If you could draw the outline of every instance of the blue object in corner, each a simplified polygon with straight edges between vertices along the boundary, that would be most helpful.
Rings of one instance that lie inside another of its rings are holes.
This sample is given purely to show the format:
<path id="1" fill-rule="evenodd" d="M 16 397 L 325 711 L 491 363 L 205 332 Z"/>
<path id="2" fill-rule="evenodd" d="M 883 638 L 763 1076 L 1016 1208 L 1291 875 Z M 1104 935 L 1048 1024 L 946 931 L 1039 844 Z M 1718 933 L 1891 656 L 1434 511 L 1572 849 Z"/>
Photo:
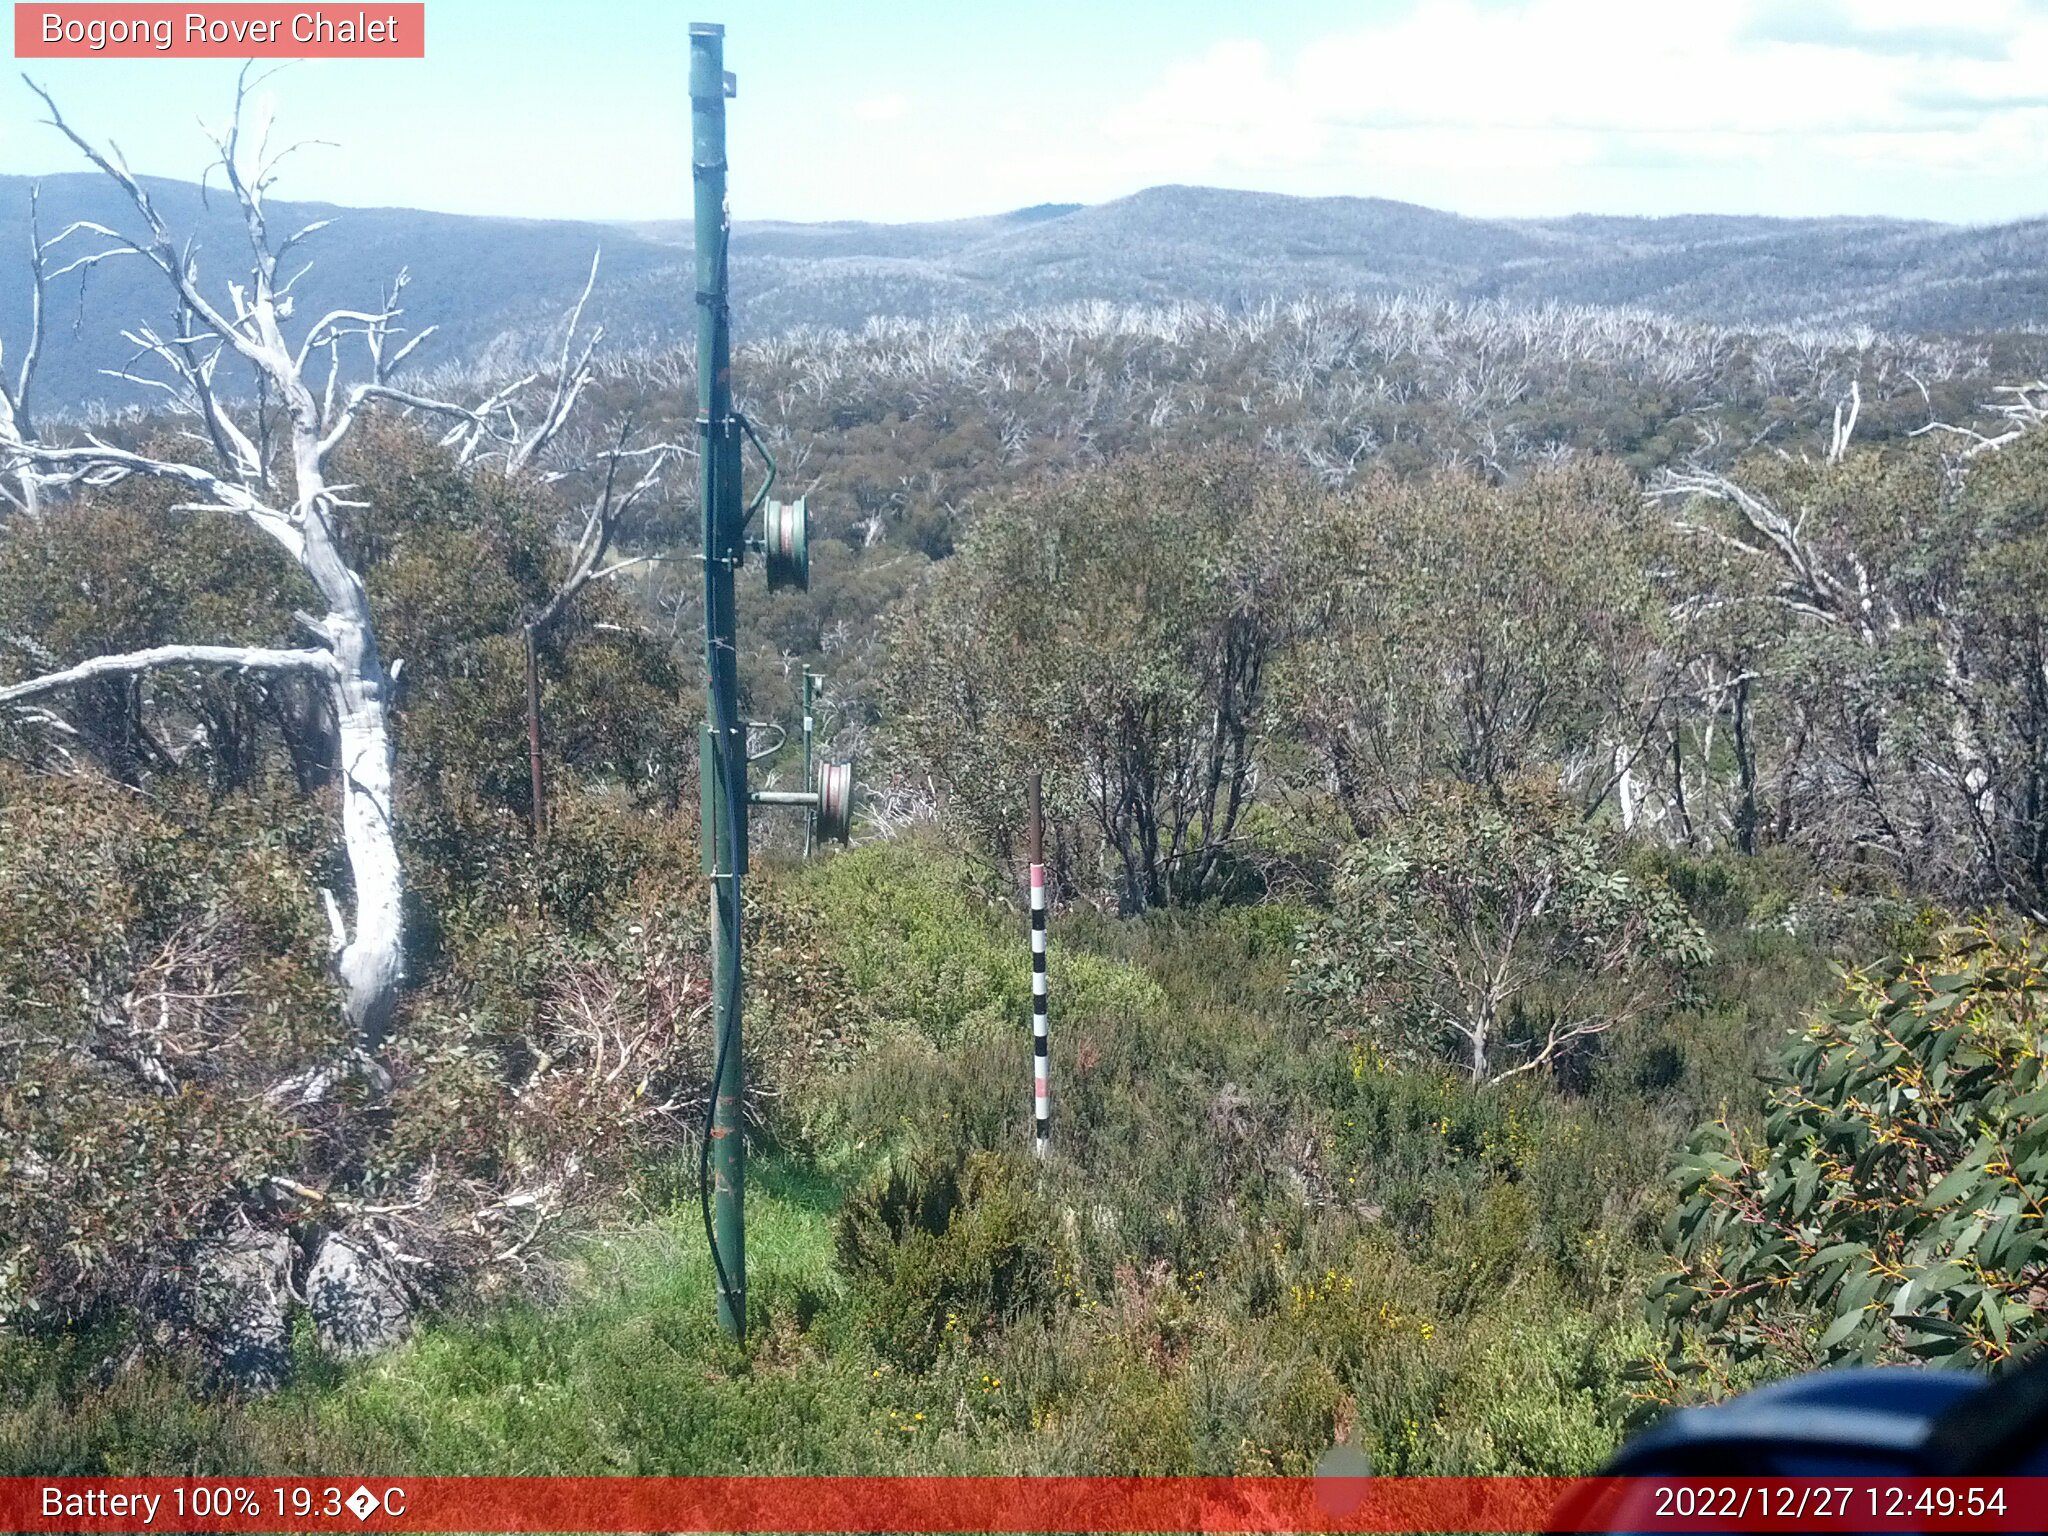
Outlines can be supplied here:
<path id="1" fill-rule="evenodd" d="M 1965 1371 L 1888 1367 L 1824 1371 L 1772 1384 L 1722 1404 L 1682 1409 L 1622 1449 L 1607 1470 L 1609 1475 L 1905 1476 L 1940 1475 L 1922 1456 L 1934 1428 L 1961 1403 L 1986 1391 L 1986 1378 Z"/>

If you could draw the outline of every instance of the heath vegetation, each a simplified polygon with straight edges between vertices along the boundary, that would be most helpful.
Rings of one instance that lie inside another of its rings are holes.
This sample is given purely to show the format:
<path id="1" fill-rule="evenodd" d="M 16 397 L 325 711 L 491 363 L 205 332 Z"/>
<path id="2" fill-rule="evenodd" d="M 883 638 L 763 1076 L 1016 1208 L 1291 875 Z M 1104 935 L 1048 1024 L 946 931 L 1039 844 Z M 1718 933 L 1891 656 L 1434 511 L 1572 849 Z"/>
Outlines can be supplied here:
<path id="1" fill-rule="evenodd" d="M 1367 295 L 1223 309 L 1092 307 L 776 335 L 739 353 L 746 410 L 818 515 L 809 593 L 745 591 L 741 673 L 751 719 L 791 726 L 799 668 L 824 671 L 823 739 L 868 785 L 851 849 L 800 858 L 791 823 L 758 825 L 747 915 L 753 1327 L 744 1352 L 718 1335 L 697 1204 L 696 1135 L 710 1074 L 707 895 L 696 828 L 698 607 L 689 361 L 657 344 L 606 356 L 569 316 L 530 377 L 464 367 L 399 377 L 395 310 L 285 324 L 260 254 L 226 311 L 170 257 L 162 297 L 269 385 L 236 394 L 175 337 L 144 345 L 171 390 L 153 415 L 42 420 L 10 389 L 0 433 L 0 1471 L 1304 1473 L 1337 1440 L 1393 1473 L 1590 1472 L 1643 1416 L 1806 1364 L 1848 1358 L 1992 1367 L 2037 1337 L 2044 1254 L 2043 930 L 2048 890 L 2048 390 L 2002 388 L 2026 341 L 1719 327 L 1632 312 Z M 1031 1158 L 1022 806 L 1031 774 L 1044 775 L 1052 895 L 1053 1153 Z M 306 366 L 346 344 L 369 358 L 327 392 Z M 797 757 L 763 729 L 761 782 L 787 786 Z M 146 198 L 126 226 L 161 256 Z"/>

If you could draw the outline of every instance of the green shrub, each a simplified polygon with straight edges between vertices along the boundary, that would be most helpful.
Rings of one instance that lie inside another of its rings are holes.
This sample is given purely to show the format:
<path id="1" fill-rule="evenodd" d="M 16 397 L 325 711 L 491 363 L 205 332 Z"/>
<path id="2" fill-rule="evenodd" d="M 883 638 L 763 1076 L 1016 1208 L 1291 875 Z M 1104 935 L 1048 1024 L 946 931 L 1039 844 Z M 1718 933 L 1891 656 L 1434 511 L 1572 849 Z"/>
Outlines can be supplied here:
<path id="1" fill-rule="evenodd" d="M 94 779 L 32 777 L 0 764 L 0 1237 L 0 1323 L 55 1327 L 135 1307 L 149 1277 L 173 1269 L 236 1210 L 265 1208 L 272 1177 L 301 1178 L 332 1164 L 339 1106 L 295 1117 L 265 1090 L 331 1058 L 341 1037 L 338 1003 L 326 969 L 326 934 L 304 863 L 322 844 L 316 807 L 233 798 L 215 804 L 195 795 L 162 811 Z"/>
<path id="2" fill-rule="evenodd" d="M 869 1334 L 882 1357 L 905 1369 L 928 1370 L 948 1349 L 965 1348 L 1025 1316 L 1042 1316 L 1058 1300 L 1063 1248 L 1056 1217 L 1034 1187 L 1033 1171 L 991 1154 L 976 1153 L 957 1163 L 937 1162 L 890 1170 L 876 1185 L 850 1199 L 836 1226 L 836 1244 L 841 1266 L 861 1289 Z"/>
<path id="3" fill-rule="evenodd" d="M 1293 989 L 1303 1006 L 1326 1025 L 1404 1060 L 1456 1060 L 1476 1084 L 1500 1081 L 1525 1072 L 1562 1069 L 1593 1039 L 1654 1011 L 1711 952 L 1705 938 L 1668 884 L 1618 868 L 1617 852 L 1548 786 L 1529 781 L 1491 792 L 1451 784 L 1428 789 L 1411 814 L 1342 857 L 1335 883 L 1335 911 L 1304 933 Z"/>
<path id="4" fill-rule="evenodd" d="M 1730 1363 L 1767 1356 L 1775 1370 L 1828 1361 L 1916 1358 L 1985 1366 L 2007 1359 L 2041 1332 L 2039 1293 L 2048 1265 L 2048 1232 L 2038 1214 L 2048 1175 L 2048 1089 L 2040 1074 L 2048 1021 L 2048 943 L 2039 927 L 1980 924 L 1948 932 L 1926 954 L 1888 959 L 1848 977 L 1841 1003 L 1818 1014 L 1786 1054 L 1760 1142 L 1742 1135 L 1724 1117 L 1700 1129 L 1675 1165 L 1680 1202 L 1668 1235 L 1678 1267 L 1653 1293 L 1669 1346 L 1657 1377 L 1672 1394 L 1697 1375 L 1709 1391 L 1726 1389 Z"/>
<path id="5" fill-rule="evenodd" d="M 960 856 L 928 840 L 875 844 L 814 863 L 802 872 L 798 888 L 817 907 L 823 938 L 843 970 L 846 989 L 882 1027 L 910 1031 L 940 1047 L 958 1044 L 979 1021 L 1002 1022 L 1029 1017 L 1029 965 L 1021 928 L 1004 935 L 989 894 L 976 889 Z"/>

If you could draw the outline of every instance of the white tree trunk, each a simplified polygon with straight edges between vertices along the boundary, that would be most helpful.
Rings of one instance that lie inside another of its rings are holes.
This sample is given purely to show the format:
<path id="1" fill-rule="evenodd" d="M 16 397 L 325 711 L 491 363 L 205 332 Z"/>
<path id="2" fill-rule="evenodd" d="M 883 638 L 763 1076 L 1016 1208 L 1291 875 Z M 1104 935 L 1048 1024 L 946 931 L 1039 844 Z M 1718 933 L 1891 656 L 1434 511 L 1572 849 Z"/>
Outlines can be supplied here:
<path id="1" fill-rule="evenodd" d="M 344 845 L 352 884 L 353 921 L 335 957 L 346 1013 L 364 1053 L 374 1053 L 383 1044 L 404 974 L 404 909 L 402 868 L 397 844 L 393 800 L 394 754 L 388 719 L 390 680 L 382 659 L 362 577 L 341 557 L 326 510 L 333 497 L 325 479 L 321 410 L 301 376 L 291 372 L 278 380 L 291 414 L 296 523 L 301 535 L 300 563 L 326 601 L 328 613 L 315 624 L 338 667 L 329 689 L 335 712 Z M 281 355 L 287 352 L 272 303 L 260 287 L 253 328 Z"/>
<path id="2" fill-rule="evenodd" d="M 362 1049 L 374 1053 L 383 1043 L 403 975 L 404 916 L 402 875 L 393 815 L 393 752 L 386 711 L 388 688 L 371 628 L 333 615 L 328 622 L 343 671 L 330 688 L 337 721 L 344 843 L 353 887 L 353 931 L 337 957 L 337 971 L 345 992 L 345 1010 Z"/>
<path id="3" fill-rule="evenodd" d="M 262 200 L 276 164 L 290 149 L 244 164 L 241 116 L 249 84 L 246 70 L 237 84 L 234 119 L 215 139 L 220 170 L 243 212 L 252 258 L 247 284 L 229 282 L 224 309 L 201 284 L 190 246 L 175 239 L 118 153 L 104 154 L 67 125 L 48 92 L 30 82 L 50 110 L 50 122 L 125 193 L 147 232 L 135 238 L 93 221 L 80 221 L 47 242 L 31 232 L 33 333 L 18 385 L 0 388 L 0 473 L 19 476 L 21 493 L 0 495 L 34 514 L 41 491 L 105 485 L 135 474 L 171 479 L 199 498 L 182 504 L 246 517 L 309 577 L 324 602 L 324 616 L 300 618 L 322 641 L 318 652 L 181 645 L 104 658 L 0 691 L 0 704 L 105 673 L 174 665 L 212 665 L 321 673 L 335 713 L 351 921 L 331 892 L 324 892 L 346 1015 L 362 1053 L 376 1053 L 388 1032 L 404 971 L 404 887 L 394 819 L 390 687 L 362 578 L 343 556 L 336 531 L 343 487 L 329 485 L 325 464 L 373 400 L 455 420 L 443 445 L 462 444 L 462 463 L 475 460 L 486 443 L 501 442 L 508 475 L 535 463 L 558 435 L 590 378 L 594 331 L 575 354 L 581 316 L 597 276 L 596 260 L 566 327 L 553 395 L 537 426 L 520 433 L 510 406 L 535 376 L 519 380 L 473 408 L 421 396 L 392 384 L 395 371 L 435 328 L 419 329 L 401 343 L 403 273 L 376 311 L 335 310 L 313 321 L 294 346 L 283 333 L 294 276 L 279 282 L 279 259 L 327 222 L 318 220 L 278 243 L 269 234 Z M 63 447 L 36 437 L 26 411 L 46 280 L 118 257 L 139 257 L 160 271 L 178 301 L 178 330 L 164 336 L 144 325 L 128 335 L 165 376 L 121 375 L 162 389 L 205 425 L 217 465 L 140 454 L 89 432 Z M 627 450 L 623 431 L 609 458 L 604 497 L 577 549 L 572 578 L 546 616 L 599 576 L 617 517 L 655 482 L 677 444 Z M 215 381 L 222 357 L 240 358 L 265 385 L 258 398 L 282 405 L 290 426 L 289 485 L 281 485 L 266 418 L 254 418 Z M 343 338 L 356 338 L 369 354 L 369 378 L 339 390 Z M 53 271 L 44 262 L 52 246 L 81 234 L 103 243 Z M 639 484 L 620 502 L 612 493 L 621 460 L 652 459 Z M 326 360 L 325 388 L 316 395 L 307 371 Z"/>
<path id="4" fill-rule="evenodd" d="M 1637 802 L 1633 772 L 1634 755 L 1625 744 L 1616 743 L 1613 755 L 1619 806 L 1624 832 L 1634 832 L 1637 815 Z"/>

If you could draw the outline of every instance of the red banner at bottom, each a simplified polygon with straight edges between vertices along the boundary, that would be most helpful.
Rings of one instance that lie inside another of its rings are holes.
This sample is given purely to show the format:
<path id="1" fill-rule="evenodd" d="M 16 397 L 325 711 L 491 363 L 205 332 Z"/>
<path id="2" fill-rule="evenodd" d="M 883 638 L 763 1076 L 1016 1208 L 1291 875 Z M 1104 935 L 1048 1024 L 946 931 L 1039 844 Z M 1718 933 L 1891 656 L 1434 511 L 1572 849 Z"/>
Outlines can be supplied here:
<path id="1" fill-rule="evenodd" d="M 15 1478 L 0 1479 L 0 1529 L 19 1532 L 471 1531 L 476 1532 L 1570 1532 L 2035 1532 L 2048 1530 L 2048 1479 L 1432 1478 L 707 1477 L 699 1478 Z"/>

